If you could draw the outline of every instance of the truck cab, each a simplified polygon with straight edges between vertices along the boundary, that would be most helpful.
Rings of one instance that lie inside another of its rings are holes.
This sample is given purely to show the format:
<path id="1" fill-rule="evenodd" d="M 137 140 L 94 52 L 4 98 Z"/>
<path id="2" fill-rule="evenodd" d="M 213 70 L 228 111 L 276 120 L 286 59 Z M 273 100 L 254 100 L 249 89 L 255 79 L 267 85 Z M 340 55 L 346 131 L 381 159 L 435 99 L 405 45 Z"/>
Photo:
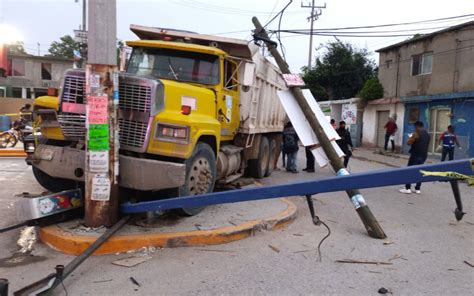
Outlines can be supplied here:
<path id="1" fill-rule="evenodd" d="M 185 38 L 175 38 L 175 40 L 141 40 L 126 42 L 133 49 L 126 70 L 119 75 L 119 95 L 118 114 L 120 150 L 119 159 L 120 166 L 119 186 L 144 191 L 177 190 L 176 195 L 193 195 L 212 191 L 216 182 L 228 183 L 244 175 L 247 168 L 255 172 L 256 178 L 269 174 L 269 169 L 278 153 L 279 138 L 285 114 L 276 97 L 276 91 L 285 87 L 276 69 L 255 50 L 251 51 L 245 41 L 238 44 L 230 38 L 233 48 L 246 48 L 246 57 L 231 55 L 216 43 L 205 45 L 192 42 Z M 87 95 L 85 96 L 85 70 L 73 69 L 65 73 L 57 105 L 43 99 L 37 100 L 35 107 L 36 117 L 40 122 L 43 138 L 30 159 L 36 179 L 46 188 L 53 191 L 65 189 L 84 180 Z M 185 214 L 194 214 L 201 209 L 184 209 Z M 265 105 L 259 105 L 260 98 L 266 98 Z M 258 79 L 258 64 L 263 75 Z"/>

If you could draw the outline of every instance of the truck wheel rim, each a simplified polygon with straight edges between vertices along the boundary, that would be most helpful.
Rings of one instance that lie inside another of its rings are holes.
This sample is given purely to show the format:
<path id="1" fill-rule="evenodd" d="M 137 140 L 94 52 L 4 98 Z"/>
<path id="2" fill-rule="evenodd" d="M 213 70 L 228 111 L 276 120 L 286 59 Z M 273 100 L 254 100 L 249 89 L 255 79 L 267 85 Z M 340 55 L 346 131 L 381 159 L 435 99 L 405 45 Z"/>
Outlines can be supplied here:
<path id="1" fill-rule="evenodd" d="M 212 184 L 212 173 L 211 168 L 209 162 L 206 158 L 203 157 L 196 159 L 191 168 L 188 179 L 188 189 L 190 195 L 196 195 L 205 193 L 209 192 L 209 189 Z"/>

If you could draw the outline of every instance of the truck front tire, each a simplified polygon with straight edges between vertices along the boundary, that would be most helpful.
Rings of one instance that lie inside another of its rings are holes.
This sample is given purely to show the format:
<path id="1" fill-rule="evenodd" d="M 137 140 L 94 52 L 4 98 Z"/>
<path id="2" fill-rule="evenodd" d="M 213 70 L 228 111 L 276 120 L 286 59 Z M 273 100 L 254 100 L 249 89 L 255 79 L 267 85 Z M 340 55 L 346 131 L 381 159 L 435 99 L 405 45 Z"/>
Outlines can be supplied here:
<path id="1" fill-rule="evenodd" d="M 69 180 L 60 178 L 56 178 L 49 175 L 34 166 L 32 166 L 33 174 L 35 178 L 41 186 L 50 191 L 53 192 L 53 193 L 76 188 L 76 182 L 74 181 Z"/>
<path id="2" fill-rule="evenodd" d="M 185 196 L 196 195 L 213 192 L 216 179 L 216 157 L 214 151 L 207 143 L 199 142 L 196 146 L 191 157 L 186 160 L 186 175 L 185 184 L 179 188 L 179 196 Z M 204 206 L 198 207 L 183 208 L 177 210 L 178 214 L 186 216 L 192 216 L 201 212 L 206 207 Z"/>

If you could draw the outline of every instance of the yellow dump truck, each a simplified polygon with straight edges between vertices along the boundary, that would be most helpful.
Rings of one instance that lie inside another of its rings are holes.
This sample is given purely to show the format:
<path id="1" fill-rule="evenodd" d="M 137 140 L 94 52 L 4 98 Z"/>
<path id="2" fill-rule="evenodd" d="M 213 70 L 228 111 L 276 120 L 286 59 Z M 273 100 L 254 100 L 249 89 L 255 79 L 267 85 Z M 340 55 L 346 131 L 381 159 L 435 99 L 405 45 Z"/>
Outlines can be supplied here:
<path id="1" fill-rule="evenodd" d="M 261 55 L 257 46 L 247 41 L 193 33 L 132 25 L 131 29 L 141 40 L 126 42 L 132 50 L 125 72 L 119 76 L 119 107 L 118 111 L 120 151 L 119 166 L 119 183 L 121 187 L 146 191 L 176 190 L 179 195 L 193 195 L 212 191 L 216 183 L 229 183 L 247 174 L 252 177 L 262 178 L 271 174 L 280 151 L 281 135 L 286 115 L 277 97 L 277 91 L 286 87 L 279 69 Z M 41 123 L 42 139 L 28 159 L 37 180 L 45 188 L 54 191 L 71 188 L 84 180 L 86 120 L 85 109 L 85 71 L 73 68 L 65 73 L 58 98 L 43 97 L 36 100 L 34 108 L 36 117 Z M 189 209 L 185 214 L 194 215 L 199 209 Z"/>

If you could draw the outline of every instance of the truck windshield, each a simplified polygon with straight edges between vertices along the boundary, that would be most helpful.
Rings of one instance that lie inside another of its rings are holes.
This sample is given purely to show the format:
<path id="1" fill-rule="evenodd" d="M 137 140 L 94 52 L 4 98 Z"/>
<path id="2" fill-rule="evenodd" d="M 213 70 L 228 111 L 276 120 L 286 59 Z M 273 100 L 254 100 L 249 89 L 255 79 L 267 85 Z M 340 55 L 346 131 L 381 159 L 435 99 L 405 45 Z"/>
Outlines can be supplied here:
<path id="1" fill-rule="evenodd" d="M 147 76 L 162 79 L 166 79 L 204 84 L 214 85 L 219 83 L 219 61 L 218 56 L 211 55 L 192 52 L 174 50 L 158 48 L 135 48 L 132 53 L 127 69 L 127 73 L 135 74 L 141 76 Z"/>

